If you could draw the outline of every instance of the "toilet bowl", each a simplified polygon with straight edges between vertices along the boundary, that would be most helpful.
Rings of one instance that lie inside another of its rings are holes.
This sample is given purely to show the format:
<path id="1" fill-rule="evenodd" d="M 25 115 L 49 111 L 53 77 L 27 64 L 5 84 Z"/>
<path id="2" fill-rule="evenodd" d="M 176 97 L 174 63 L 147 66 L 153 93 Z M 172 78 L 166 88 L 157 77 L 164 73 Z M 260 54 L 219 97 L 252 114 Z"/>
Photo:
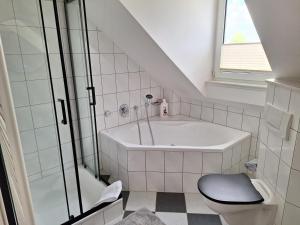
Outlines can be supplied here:
<path id="1" fill-rule="evenodd" d="M 204 197 L 204 201 L 207 205 L 211 209 L 221 215 L 224 219 L 229 225 L 274 225 L 275 217 L 277 209 L 276 201 L 273 193 L 268 187 L 262 180 L 254 179 L 250 180 L 248 177 L 250 184 L 246 184 L 253 187 L 253 192 L 257 191 L 259 194 L 253 198 L 259 197 L 263 197 L 254 201 L 250 201 L 253 196 L 249 198 L 249 202 L 244 198 L 241 202 L 237 201 L 229 202 L 225 195 L 224 198 L 226 200 L 222 201 L 222 193 L 219 191 L 227 187 L 219 187 L 218 199 L 215 199 L 203 192 L 199 184 L 201 179 L 199 180 L 198 185 L 200 191 Z M 236 196 L 243 195 L 237 190 L 235 190 Z M 224 195 L 227 194 L 225 189 Z M 227 175 L 219 175 L 222 176 L 229 176 Z M 216 185 L 220 185 L 220 183 Z"/>

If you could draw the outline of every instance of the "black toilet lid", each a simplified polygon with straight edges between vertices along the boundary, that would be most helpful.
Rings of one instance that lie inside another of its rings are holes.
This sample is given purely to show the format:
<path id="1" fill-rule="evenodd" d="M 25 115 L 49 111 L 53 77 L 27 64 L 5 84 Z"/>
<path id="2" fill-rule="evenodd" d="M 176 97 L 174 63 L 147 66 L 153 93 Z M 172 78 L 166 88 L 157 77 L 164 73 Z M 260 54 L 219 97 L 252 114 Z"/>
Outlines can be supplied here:
<path id="1" fill-rule="evenodd" d="M 256 190 L 249 177 L 245 174 L 232 174 L 228 175 L 218 174 L 212 174 L 210 175 L 206 175 L 200 178 L 198 182 L 198 188 L 201 193 L 207 198 L 213 201 L 224 204 L 258 204 L 264 201 L 264 200 L 260 193 Z"/>

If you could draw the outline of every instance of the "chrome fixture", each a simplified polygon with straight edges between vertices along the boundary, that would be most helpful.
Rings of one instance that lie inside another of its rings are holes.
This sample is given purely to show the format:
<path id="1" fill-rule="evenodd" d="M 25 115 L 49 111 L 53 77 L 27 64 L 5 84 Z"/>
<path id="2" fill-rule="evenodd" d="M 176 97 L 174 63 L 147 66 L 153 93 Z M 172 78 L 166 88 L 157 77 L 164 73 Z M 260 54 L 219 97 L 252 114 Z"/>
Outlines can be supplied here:
<path id="1" fill-rule="evenodd" d="M 163 99 L 159 98 L 158 99 L 157 98 L 155 102 L 151 102 L 152 105 L 160 105 L 163 101 Z"/>
<path id="2" fill-rule="evenodd" d="M 122 117 L 127 117 L 129 114 L 129 106 L 126 104 L 122 104 L 119 108 L 119 112 Z"/>
<path id="3" fill-rule="evenodd" d="M 137 123 L 139 138 L 139 144 L 142 145 L 141 134 L 140 126 L 139 122 L 138 113 L 138 106 L 136 105 L 135 104 L 133 108 L 134 110 L 136 115 L 137 121 L 136 119 Z"/>
<path id="4" fill-rule="evenodd" d="M 151 135 L 152 145 L 155 145 L 153 134 L 149 119 L 148 109 L 151 102 L 151 100 L 153 97 L 153 95 L 152 94 L 148 94 L 144 97 L 146 97 L 145 108 L 146 115 L 148 127 L 149 127 L 150 135 Z"/>

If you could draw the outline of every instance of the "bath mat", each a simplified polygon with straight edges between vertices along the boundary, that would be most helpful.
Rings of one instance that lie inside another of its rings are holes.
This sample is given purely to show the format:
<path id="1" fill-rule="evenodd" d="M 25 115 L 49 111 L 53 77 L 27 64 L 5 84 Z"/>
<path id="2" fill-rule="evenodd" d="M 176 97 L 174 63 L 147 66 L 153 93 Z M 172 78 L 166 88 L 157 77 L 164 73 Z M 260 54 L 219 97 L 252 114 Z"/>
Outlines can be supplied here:
<path id="1" fill-rule="evenodd" d="M 157 216 L 147 209 L 143 208 L 135 212 L 128 216 L 124 219 L 115 225 L 165 225 Z"/>

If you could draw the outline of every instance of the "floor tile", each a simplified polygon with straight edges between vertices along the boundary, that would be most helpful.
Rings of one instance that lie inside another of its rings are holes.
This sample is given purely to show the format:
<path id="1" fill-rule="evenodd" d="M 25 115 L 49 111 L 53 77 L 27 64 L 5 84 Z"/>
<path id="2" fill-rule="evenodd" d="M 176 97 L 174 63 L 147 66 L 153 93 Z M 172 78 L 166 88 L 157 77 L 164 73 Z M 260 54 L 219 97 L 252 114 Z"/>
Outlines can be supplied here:
<path id="1" fill-rule="evenodd" d="M 157 193 L 156 206 L 156 211 L 159 212 L 181 212 L 185 213 L 186 211 L 186 207 L 184 194 L 182 193 L 169 193 L 159 192 Z"/>
<path id="2" fill-rule="evenodd" d="M 203 197 L 200 193 L 185 193 L 185 197 L 187 212 L 190 213 L 208 214 L 217 214 L 217 213 L 211 210 L 205 203 Z"/>
<path id="3" fill-rule="evenodd" d="M 129 215 L 135 212 L 133 211 L 124 211 L 123 219 L 124 218 L 125 218 Z"/>
<path id="4" fill-rule="evenodd" d="M 188 225 L 222 225 L 220 218 L 218 215 L 200 214 L 187 214 L 188 221 Z"/>
<path id="5" fill-rule="evenodd" d="M 123 205 L 123 209 L 127 208 L 126 207 L 129 195 L 129 191 L 122 191 Z"/>
<path id="6" fill-rule="evenodd" d="M 151 211 L 155 211 L 156 193 L 157 192 L 130 192 L 126 207 L 126 210 L 129 211 L 135 211 L 142 208 L 146 208 L 150 210 Z"/>
<path id="7" fill-rule="evenodd" d="M 161 212 L 156 212 L 155 214 L 167 225 L 188 225 L 187 216 L 187 214 L 185 213 L 179 213 Z"/>

